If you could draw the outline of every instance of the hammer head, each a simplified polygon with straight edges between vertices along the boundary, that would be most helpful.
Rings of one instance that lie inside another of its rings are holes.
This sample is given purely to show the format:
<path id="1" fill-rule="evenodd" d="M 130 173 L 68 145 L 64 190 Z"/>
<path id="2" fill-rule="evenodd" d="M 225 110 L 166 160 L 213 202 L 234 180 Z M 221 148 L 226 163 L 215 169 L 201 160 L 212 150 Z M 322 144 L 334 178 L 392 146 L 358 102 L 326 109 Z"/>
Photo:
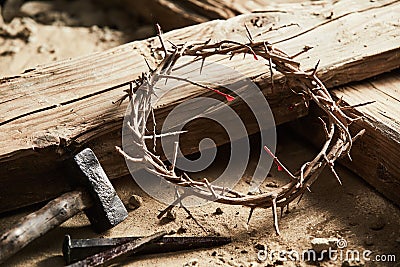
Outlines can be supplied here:
<path id="1" fill-rule="evenodd" d="M 122 222 L 128 215 L 127 211 L 112 185 L 94 153 L 91 149 L 87 148 L 77 154 L 74 158 L 74 163 L 79 168 L 73 168 L 81 174 L 79 176 L 82 183 L 86 186 L 86 190 L 91 196 L 94 204 L 89 208 L 85 210 L 85 212 L 95 230 L 99 232 L 107 230 Z"/>

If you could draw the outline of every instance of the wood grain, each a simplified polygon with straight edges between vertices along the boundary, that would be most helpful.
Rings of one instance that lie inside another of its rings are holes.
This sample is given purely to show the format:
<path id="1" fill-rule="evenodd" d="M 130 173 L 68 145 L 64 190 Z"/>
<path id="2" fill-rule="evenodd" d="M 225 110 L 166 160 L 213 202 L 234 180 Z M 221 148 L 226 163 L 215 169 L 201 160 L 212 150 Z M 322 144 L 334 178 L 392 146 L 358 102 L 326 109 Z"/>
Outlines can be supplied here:
<path id="1" fill-rule="evenodd" d="M 393 1 L 382 0 L 376 1 L 353 1 L 349 0 L 331 1 L 302 1 L 302 3 L 296 0 L 281 0 L 273 1 L 265 0 L 243 1 L 221 0 L 137 0 L 135 1 L 123 0 L 119 2 L 126 9 L 148 21 L 154 23 L 160 23 L 166 29 L 174 29 L 218 19 L 228 19 L 242 14 L 255 13 L 270 13 L 274 15 L 281 13 L 300 15 L 307 16 L 309 22 L 316 21 L 328 21 L 342 16 L 346 14 L 358 12 L 362 9 L 378 8 Z M 254 23 L 260 25 L 261 21 L 254 19 Z M 96 0 L 100 3 L 104 0 Z"/>
<path id="2" fill-rule="evenodd" d="M 63 169 L 63 159 L 85 147 L 92 147 L 110 178 L 119 177 L 127 173 L 123 159 L 114 151 L 114 146 L 120 144 L 120 132 L 126 104 L 118 106 L 111 103 L 121 97 L 129 82 L 146 70 L 145 57 L 153 66 L 156 62 L 154 48 L 160 46 L 156 37 L 145 40 L 129 43 L 107 51 L 38 67 L 15 77 L 3 78 L 0 82 L 0 128 L 2 135 L 0 142 L 0 212 L 48 199 L 70 189 L 68 181 L 72 177 L 65 177 Z M 287 12 L 268 12 L 243 15 L 224 21 L 212 21 L 166 33 L 165 38 L 177 44 L 189 40 L 216 40 L 229 39 L 243 42 L 247 40 L 243 24 L 247 25 L 255 38 L 269 41 L 289 54 L 296 54 L 306 45 L 314 48 L 296 58 L 305 69 L 311 70 L 319 58 L 321 62 L 319 76 L 329 86 L 339 85 L 373 76 L 399 67 L 399 38 L 396 17 L 400 10 L 400 3 L 384 3 L 380 7 L 366 8 L 364 4 L 341 16 L 330 19 L 316 17 L 300 5 L 287 7 Z M 215 62 L 231 67 L 253 80 L 262 89 L 270 104 L 277 124 L 292 120 L 307 113 L 304 107 L 293 110 L 287 109 L 291 104 L 300 102 L 299 97 L 293 96 L 282 75 L 275 75 L 275 89 L 271 90 L 268 68 L 257 64 L 251 57 L 244 59 L 239 56 L 230 60 L 226 58 L 214 58 Z M 163 105 L 156 110 L 156 116 L 161 116 L 186 97 L 210 94 L 197 88 L 187 87 L 183 94 L 172 94 L 163 100 Z M 190 142 L 182 144 L 187 153 L 196 151 L 198 145 Z M 249 121 L 246 126 L 249 134 L 256 132 L 258 128 L 256 124 Z M 245 108 L 237 102 L 236 106 L 237 112 L 244 117 L 248 116 Z M 197 125 L 192 130 L 194 135 L 205 131 Z M 223 138 L 216 142 L 220 144 L 229 141 Z M 281 29 L 270 31 L 271 27 Z"/>

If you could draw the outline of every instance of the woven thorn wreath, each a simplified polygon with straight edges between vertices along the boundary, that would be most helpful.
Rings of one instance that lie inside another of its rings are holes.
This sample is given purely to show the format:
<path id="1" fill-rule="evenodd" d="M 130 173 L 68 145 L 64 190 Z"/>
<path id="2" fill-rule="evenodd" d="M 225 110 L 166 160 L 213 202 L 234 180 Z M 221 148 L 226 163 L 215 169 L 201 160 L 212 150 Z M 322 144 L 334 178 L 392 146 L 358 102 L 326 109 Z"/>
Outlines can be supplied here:
<path id="1" fill-rule="evenodd" d="M 326 165 L 329 167 L 337 179 L 341 183 L 339 178 L 334 169 L 334 164 L 337 159 L 343 156 L 348 156 L 354 140 L 363 135 L 364 129 L 352 137 L 349 131 L 349 124 L 359 117 L 347 115 L 342 111 L 346 108 L 340 106 L 340 101 L 335 102 L 326 88 L 316 74 L 319 61 L 312 72 L 307 73 L 300 69 L 300 63 L 294 60 L 294 56 L 290 56 L 265 41 L 254 41 L 246 26 L 249 43 L 242 43 L 226 40 L 213 43 L 209 41 L 202 43 L 171 44 L 172 48 L 167 49 L 158 25 L 158 36 L 164 56 L 162 61 L 153 70 L 148 63 L 149 70 L 131 83 L 130 91 L 118 101 L 121 102 L 129 96 L 132 108 L 131 119 L 129 126 L 135 143 L 143 152 L 142 157 L 133 157 L 118 147 L 116 148 L 128 161 L 144 163 L 146 170 L 179 187 L 193 189 L 182 193 L 176 192 L 176 200 L 158 215 L 159 219 L 175 206 L 180 204 L 199 226 L 203 228 L 182 204 L 182 199 L 193 195 L 197 197 L 230 205 L 241 205 L 250 207 L 249 221 L 254 208 L 272 208 L 274 227 L 279 236 L 277 208 L 281 207 L 281 213 L 285 207 L 289 208 L 289 204 L 297 198 L 301 199 L 305 192 L 318 177 Z M 300 89 L 292 90 L 295 94 L 302 95 L 305 106 L 312 100 L 326 114 L 327 120 L 320 119 L 326 134 L 326 140 L 320 151 L 313 160 L 303 164 L 296 174 L 292 174 L 265 145 L 264 150 L 273 157 L 275 164 L 290 176 L 290 182 L 272 192 L 250 195 L 227 188 L 210 184 L 206 179 L 199 181 L 192 180 L 186 173 L 176 174 L 175 166 L 178 144 L 175 144 L 175 153 L 170 167 L 145 145 L 145 140 L 151 138 L 155 140 L 166 135 L 180 134 L 178 132 L 156 134 L 155 125 L 151 134 L 146 129 L 146 121 L 151 115 L 154 123 L 154 113 L 151 103 L 151 95 L 156 92 L 155 84 L 161 79 L 171 79 L 183 81 L 215 92 L 225 97 L 227 101 L 231 101 L 235 98 L 230 95 L 196 82 L 170 74 L 181 58 L 192 58 L 192 62 L 202 60 L 202 65 L 208 57 L 216 55 L 225 55 L 232 57 L 238 54 L 251 54 L 256 60 L 260 57 L 268 61 L 272 84 L 273 71 L 277 71 L 285 76 L 294 80 Z"/>

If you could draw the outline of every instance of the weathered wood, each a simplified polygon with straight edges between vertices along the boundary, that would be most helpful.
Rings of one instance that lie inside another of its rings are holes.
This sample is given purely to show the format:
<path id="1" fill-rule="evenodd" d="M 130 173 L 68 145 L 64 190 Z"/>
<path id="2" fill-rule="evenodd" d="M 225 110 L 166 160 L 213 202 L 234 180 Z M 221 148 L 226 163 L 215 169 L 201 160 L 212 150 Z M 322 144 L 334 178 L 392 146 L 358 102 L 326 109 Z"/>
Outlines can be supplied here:
<path id="1" fill-rule="evenodd" d="M 120 129 L 126 105 L 117 106 L 110 103 L 120 98 L 128 82 L 146 70 L 144 56 L 154 65 L 153 48 L 159 46 L 158 39 L 153 38 L 131 43 L 100 53 L 38 67 L 17 77 L 1 79 L 0 129 L 4 136 L 0 139 L 0 212 L 50 198 L 68 189 L 68 179 L 61 170 L 63 154 L 74 152 L 85 146 L 92 147 L 108 175 L 112 178 L 127 174 L 123 159 L 115 152 L 114 146 L 120 144 Z M 298 57 L 304 69 L 312 70 L 317 60 L 321 59 L 319 75 L 328 86 L 340 85 L 351 81 L 360 80 L 399 67 L 399 38 L 396 24 L 388 23 L 390 16 L 395 18 L 400 10 L 400 4 L 396 3 L 366 10 L 362 4 L 358 12 L 353 11 L 339 18 L 330 20 L 310 19 L 311 14 L 299 5 L 289 8 L 294 12 L 261 13 L 239 16 L 226 21 L 214 21 L 166 33 L 164 38 L 179 44 L 187 40 L 230 39 L 245 42 L 247 38 L 243 25 L 247 24 L 255 38 L 268 40 L 290 54 L 296 54 L 306 45 L 314 48 Z M 268 67 L 258 65 L 250 56 L 244 60 L 239 55 L 231 60 L 219 58 L 215 59 L 218 63 L 232 67 L 249 77 L 260 86 L 270 103 L 277 123 L 281 123 L 306 114 L 304 107 L 293 110 L 288 108 L 291 104 L 300 101 L 291 92 L 281 76 L 276 75 L 275 89 L 271 91 Z M 192 87 L 178 93 L 173 93 L 163 100 L 163 105 L 155 111 L 160 117 L 185 97 L 208 93 Z M 256 132 L 259 126 L 250 122 L 246 125 L 249 134 Z M 238 104 L 237 109 L 240 114 L 248 116 L 244 108 Z M 197 144 L 186 145 L 187 152 L 193 152 Z M 197 126 L 192 129 L 195 135 L 205 131 Z M 270 27 L 282 28 L 276 31 L 269 31 Z M 228 141 L 224 138 L 216 143 L 221 144 Z M 286 26 L 294 23 L 299 26 Z"/>
<path id="2" fill-rule="evenodd" d="M 400 68 L 398 70 L 370 79 L 335 89 L 331 91 L 334 96 L 341 99 L 350 106 L 373 101 L 374 102 L 364 106 L 357 107 L 352 111 L 356 114 L 363 117 L 363 119 L 355 121 L 350 128 L 353 134 L 362 129 L 366 130 L 365 134 L 354 144 L 351 152 L 352 162 L 347 157 L 339 161 L 344 165 L 362 177 L 377 190 L 395 203 L 400 206 L 400 170 L 399 166 L 400 158 L 400 123 L 399 119 L 400 109 Z M 310 109 L 310 115 L 298 121 L 290 123 L 293 130 L 299 133 L 314 144 L 320 146 L 324 140 L 324 133 L 320 122 L 316 117 L 316 110 Z"/>
<path id="3" fill-rule="evenodd" d="M 360 11 L 361 9 L 378 8 L 383 5 L 395 1 L 353 1 L 349 0 L 331 1 L 302 1 L 301 5 L 298 0 L 282 0 L 272 1 L 266 0 L 244 1 L 220 0 L 138 0 L 134 1 L 126 0 L 121 0 L 119 3 L 126 9 L 152 23 L 159 23 L 163 25 L 165 29 L 172 29 L 179 28 L 216 19 L 228 19 L 241 14 L 253 13 L 289 13 L 293 12 L 296 16 L 307 16 L 309 21 L 318 20 L 322 21 L 335 19 L 346 14 Z M 260 25 L 260 19 L 253 22 Z M 96 1 L 104 2 L 103 0 Z"/>

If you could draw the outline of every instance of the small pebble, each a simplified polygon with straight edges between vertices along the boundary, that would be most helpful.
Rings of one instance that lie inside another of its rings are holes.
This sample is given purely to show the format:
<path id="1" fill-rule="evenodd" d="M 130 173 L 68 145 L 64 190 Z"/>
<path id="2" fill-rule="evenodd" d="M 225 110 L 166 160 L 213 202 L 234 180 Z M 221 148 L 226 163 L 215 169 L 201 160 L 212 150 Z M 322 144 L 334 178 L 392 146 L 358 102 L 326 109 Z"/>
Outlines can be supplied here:
<path id="1" fill-rule="evenodd" d="M 141 205 L 142 207 L 143 201 L 142 197 L 141 197 L 137 195 L 132 195 L 129 199 L 129 203 L 128 207 L 130 210 L 134 210 L 140 207 Z"/>
<path id="2" fill-rule="evenodd" d="M 186 226 L 182 226 L 177 230 L 177 234 L 182 234 L 187 232 L 187 227 Z"/>
<path id="3" fill-rule="evenodd" d="M 210 227 L 209 230 L 209 234 L 215 236 L 221 236 L 221 234 L 222 233 L 218 232 L 218 230 L 212 227 Z"/>
<path id="4" fill-rule="evenodd" d="M 370 246 L 374 245 L 373 238 L 371 236 L 367 236 L 364 240 L 364 242 L 366 246 Z"/>
<path id="5" fill-rule="evenodd" d="M 192 258 L 194 259 L 189 260 L 189 262 L 188 262 L 183 266 L 186 267 L 192 267 L 199 266 L 199 260 L 196 258 Z"/>
<path id="6" fill-rule="evenodd" d="M 369 224 L 369 228 L 376 231 L 382 230 L 385 227 L 386 223 L 383 217 L 379 216 L 371 220 L 371 223 Z"/>
<path id="7" fill-rule="evenodd" d="M 311 242 L 312 249 L 316 252 L 320 252 L 324 250 L 329 250 L 329 248 L 334 249 L 336 249 L 338 240 L 337 238 L 314 238 Z"/>
<path id="8" fill-rule="evenodd" d="M 349 225 L 352 226 L 357 226 L 358 224 L 359 223 L 355 220 L 351 220 L 350 222 L 349 220 Z"/>
<path id="9" fill-rule="evenodd" d="M 257 243 L 255 246 L 256 249 L 259 250 L 265 250 L 265 246 L 262 244 Z"/>
<path id="10" fill-rule="evenodd" d="M 104 27 L 102 33 L 100 37 L 100 41 L 105 42 L 109 42 L 114 41 L 114 37 L 112 32 L 108 27 Z"/>
<path id="11" fill-rule="evenodd" d="M 101 31 L 99 27 L 96 25 L 94 25 L 89 28 L 89 32 L 92 33 Z"/>
<path id="12" fill-rule="evenodd" d="M 240 253 L 243 254 L 247 254 L 249 252 L 246 250 L 241 250 Z"/>
<path id="13" fill-rule="evenodd" d="M 216 256 L 217 254 L 216 250 L 215 252 L 214 250 L 211 255 L 212 256 Z"/>
<path id="14" fill-rule="evenodd" d="M 55 53 L 55 50 L 50 48 L 46 45 L 40 45 L 39 47 L 38 45 L 37 52 L 40 53 L 51 53 L 51 54 Z"/>
<path id="15" fill-rule="evenodd" d="M 218 207 L 217 209 L 216 207 L 216 211 L 214 213 L 215 215 L 219 215 L 223 214 L 223 213 L 222 209 Z"/>
<path id="16" fill-rule="evenodd" d="M 273 181 L 265 183 L 265 186 L 268 187 L 275 188 L 279 187 L 277 183 Z"/>
<path id="17" fill-rule="evenodd" d="M 172 210 L 171 212 L 171 210 L 167 212 L 165 216 L 165 218 L 171 221 L 174 221 L 176 218 L 176 212 Z"/>

